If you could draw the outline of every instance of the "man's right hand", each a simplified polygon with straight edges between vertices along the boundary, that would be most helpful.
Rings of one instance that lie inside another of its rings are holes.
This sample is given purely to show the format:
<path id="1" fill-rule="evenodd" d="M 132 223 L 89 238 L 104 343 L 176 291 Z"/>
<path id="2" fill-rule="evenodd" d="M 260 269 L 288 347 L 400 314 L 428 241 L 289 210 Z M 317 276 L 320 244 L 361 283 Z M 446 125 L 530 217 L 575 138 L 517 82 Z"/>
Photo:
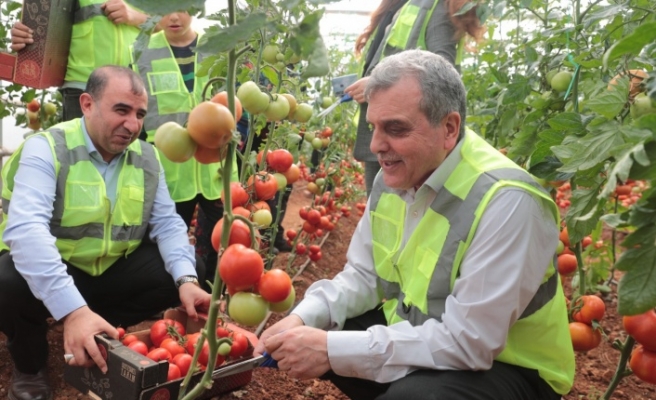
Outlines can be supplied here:
<path id="1" fill-rule="evenodd" d="M 298 316 L 294 314 L 291 314 L 276 323 L 262 333 L 254 350 L 254 354 L 263 354 L 266 349 L 265 348 L 264 343 L 266 339 L 277 334 L 285 331 L 292 328 L 300 326 L 304 326 L 303 320 Z"/>
<path id="2" fill-rule="evenodd" d="M 21 50 L 25 48 L 27 44 L 30 44 L 34 42 L 32 34 L 34 33 L 30 28 L 21 22 L 16 22 L 10 31 L 11 35 L 11 49 L 16 52 Z"/>
<path id="3" fill-rule="evenodd" d="M 97 344 L 95 341 L 94 336 L 101 333 L 106 333 L 114 339 L 118 339 L 118 330 L 97 314 L 92 311 L 87 305 L 72 312 L 65 317 L 64 322 L 64 346 L 66 354 L 73 354 L 74 358 L 68 364 L 85 367 L 91 367 L 95 364 L 101 369 L 103 373 L 107 373 L 107 365 L 101 354 Z"/>

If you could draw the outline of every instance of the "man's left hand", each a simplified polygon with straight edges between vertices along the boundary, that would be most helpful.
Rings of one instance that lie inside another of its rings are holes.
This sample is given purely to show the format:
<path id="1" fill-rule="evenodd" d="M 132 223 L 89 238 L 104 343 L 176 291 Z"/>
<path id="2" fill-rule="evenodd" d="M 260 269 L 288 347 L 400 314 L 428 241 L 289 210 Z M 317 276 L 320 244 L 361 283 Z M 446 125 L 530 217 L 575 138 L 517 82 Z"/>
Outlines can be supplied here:
<path id="1" fill-rule="evenodd" d="M 179 287 L 179 294 L 180 300 L 188 315 L 190 317 L 196 321 L 198 318 L 198 311 L 206 312 L 209 308 L 211 300 L 211 295 L 199 287 L 192 283 L 185 283 Z"/>
<path id="2" fill-rule="evenodd" d="M 276 334 L 266 339 L 264 345 L 271 356 L 277 361 L 279 369 L 288 373 L 291 377 L 299 379 L 309 379 L 318 377 L 326 373 L 331 369 L 327 352 L 327 332 L 320 329 L 304 326 L 300 326 Z"/>

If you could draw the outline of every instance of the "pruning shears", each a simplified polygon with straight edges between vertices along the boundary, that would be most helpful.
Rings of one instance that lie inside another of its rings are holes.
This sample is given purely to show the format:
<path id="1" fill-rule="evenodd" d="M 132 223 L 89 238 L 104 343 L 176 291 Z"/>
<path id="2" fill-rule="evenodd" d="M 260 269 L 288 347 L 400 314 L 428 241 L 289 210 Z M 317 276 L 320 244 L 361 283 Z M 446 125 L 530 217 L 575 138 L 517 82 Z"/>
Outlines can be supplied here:
<path id="1" fill-rule="evenodd" d="M 264 367 L 277 368 L 277 361 L 270 356 L 266 351 L 262 355 L 239 362 L 233 364 L 219 369 L 212 373 L 213 378 L 220 378 L 251 370 L 257 367 Z"/>
<path id="2" fill-rule="evenodd" d="M 353 98 L 348 94 L 344 94 L 340 99 L 321 112 L 316 117 L 321 118 L 333 111 L 334 109 L 342 103 L 347 102 L 353 100 Z"/>

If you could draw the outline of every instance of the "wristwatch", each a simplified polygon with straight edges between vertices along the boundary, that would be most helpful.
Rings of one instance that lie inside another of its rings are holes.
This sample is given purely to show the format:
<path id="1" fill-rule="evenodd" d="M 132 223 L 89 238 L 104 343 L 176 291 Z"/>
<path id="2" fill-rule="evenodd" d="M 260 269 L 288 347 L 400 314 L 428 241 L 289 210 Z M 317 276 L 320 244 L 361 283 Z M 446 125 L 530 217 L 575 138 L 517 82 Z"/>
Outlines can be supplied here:
<path id="1" fill-rule="evenodd" d="M 182 285 L 186 283 L 190 283 L 190 282 L 196 285 L 196 286 L 200 286 L 198 280 L 196 276 L 186 275 L 188 276 L 183 276 L 179 278 L 175 281 L 176 287 L 177 288 L 179 289 Z"/>

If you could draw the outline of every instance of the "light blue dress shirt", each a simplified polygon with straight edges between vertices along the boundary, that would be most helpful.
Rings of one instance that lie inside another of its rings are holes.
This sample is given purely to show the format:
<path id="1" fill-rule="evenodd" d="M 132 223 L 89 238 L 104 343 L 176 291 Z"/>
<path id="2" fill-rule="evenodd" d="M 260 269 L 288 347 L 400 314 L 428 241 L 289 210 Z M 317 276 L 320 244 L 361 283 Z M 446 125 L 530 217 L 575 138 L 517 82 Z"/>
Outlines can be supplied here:
<path id="1" fill-rule="evenodd" d="M 58 320 L 86 304 L 63 263 L 55 244 L 55 237 L 50 233 L 49 224 L 52 216 L 56 185 L 54 157 L 46 139 L 39 135 L 30 137 L 25 141 L 15 177 L 7 224 L 2 240 L 8 245 L 17 270 L 26 280 L 34 296 L 43 302 L 54 318 Z M 174 280 L 185 275 L 196 276 L 194 247 L 189 244 L 186 225 L 177 213 L 166 184 L 163 170 L 160 166 L 159 180 L 153 208 L 149 217 L 150 237 L 157 244 L 167 270 Z M 83 118 L 82 123 L 87 148 L 93 163 L 105 180 L 107 197 L 114 207 L 118 179 L 126 152 L 118 155 L 108 163 L 104 161 L 88 136 Z"/>

